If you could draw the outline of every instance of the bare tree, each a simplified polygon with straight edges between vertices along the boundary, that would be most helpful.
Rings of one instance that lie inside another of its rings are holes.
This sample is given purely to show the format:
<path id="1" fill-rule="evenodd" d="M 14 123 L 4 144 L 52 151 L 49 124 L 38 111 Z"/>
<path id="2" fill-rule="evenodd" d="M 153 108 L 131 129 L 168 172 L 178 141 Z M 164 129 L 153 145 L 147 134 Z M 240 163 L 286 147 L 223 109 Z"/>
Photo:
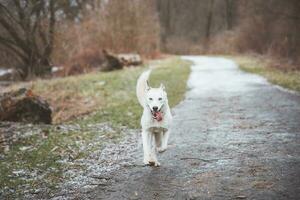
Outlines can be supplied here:
<path id="1" fill-rule="evenodd" d="M 19 73 L 21 78 L 25 79 L 32 75 L 42 75 L 50 71 L 51 67 L 50 57 L 53 50 L 55 25 L 56 21 L 56 0 L 0 0 L 0 45 L 9 53 L 14 55 L 17 61 L 15 67 Z"/>
<path id="2" fill-rule="evenodd" d="M 207 17 L 206 29 L 206 33 L 205 35 L 207 40 L 209 40 L 210 36 L 211 29 L 212 23 L 213 12 L 214 4 L 214 0 L 210 0 L 209 3 L 209 5 Z"/>
<path id="3" fill-rule="evenodd" d="M 161 44 L 164 46 L 160 47 L 163 49 L 161 50 L 166 50 L 167 39 L 169 35 L 168 35 L 171 31 L 171 17 L 172 19 L 171 10 L 172 12 L 171 2 L 170 0 L 166 0 L 162 1 L 158 0 L 157 3 L 157 8 L 159 13 L 160 11 L 160 16 L 163 22 L 161 22 L 161 26 L 163 27 L 161 31 Z"/>
<path id="4" fill-rule="evenodd" d="M 230 30 L 233 28 L 234 17 L 236 10 L 236 0 L 226 0 L 225 3 L 226 15 L 227 29 Z"/>

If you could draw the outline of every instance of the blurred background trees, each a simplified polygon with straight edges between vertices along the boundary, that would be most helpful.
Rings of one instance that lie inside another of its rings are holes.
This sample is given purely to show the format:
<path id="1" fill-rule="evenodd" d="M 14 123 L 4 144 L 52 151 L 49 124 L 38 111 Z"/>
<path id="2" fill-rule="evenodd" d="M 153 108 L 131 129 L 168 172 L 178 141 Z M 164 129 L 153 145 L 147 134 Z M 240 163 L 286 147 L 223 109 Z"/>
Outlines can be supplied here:
<path id="1" fill-rule="evenodd" d="M 82 62 L 82 58 L 93 59 L 101 54 L 102 48 L 115 53 L 138 53 L 145 57 L 152 58 L 156 57 L 162 52 L 176 54 L 194 54 L 213 53 L 217 54 L 240 53 L 255 53 L 265 55 L 283 60 L 296 68 L 300 66 L 300 0 L 189 0 L 62 0 L 0 0 L 0 66 L 15 67 L 23 80 L 32 76 L 47 74 L 50 70 L 52 65 L 69 65 L 75 62 Z"/>
<path id="2" fill-rule="evenodd" d="M 299 68 L 300 62 L 299 58 L 300 52 L 300 1 L 296 0 L 230 0 L 191 0 L 187 1 L 181 0 L 157 0 L 158 10 L 160 18 L 161 30 L 161 38 L 163 49 L 168 52 L 173 53 L 182 54 L 215 53 L 219 54 L 234 53 L 255 53 L 267 55 L 277 58 L 284 59 Z"/>
<path id="3" fill-rule="evenodd" d="M 253 51 L 260 54 L 266 54 L 272 56 L 281 58 L 293 63 L 300 69 L 300 57 L 299 59 L 300 51 L 300 1 L 294 0 L 288 0 L 284 1 L 278 0 L 270 0 L 266 1 L 256 0 L 250 2 L 245 0 L 239 4 L 239 12 L 240 22 L 237 28 L 237 40 L 235 44 L 239 52 Z"/>

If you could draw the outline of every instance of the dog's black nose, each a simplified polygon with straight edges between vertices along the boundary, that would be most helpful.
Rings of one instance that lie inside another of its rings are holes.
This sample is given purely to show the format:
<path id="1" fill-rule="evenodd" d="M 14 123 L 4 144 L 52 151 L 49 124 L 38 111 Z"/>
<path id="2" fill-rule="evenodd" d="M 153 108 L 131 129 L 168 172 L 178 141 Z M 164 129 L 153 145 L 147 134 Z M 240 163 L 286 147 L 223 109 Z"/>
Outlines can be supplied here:
<path id="1" fill-rule="evenodd" d="M 154 110 L 156 112 L 158 109 L 157 105 L 156 107 L 155 105 L 153 108 L 153 112 Z"/>

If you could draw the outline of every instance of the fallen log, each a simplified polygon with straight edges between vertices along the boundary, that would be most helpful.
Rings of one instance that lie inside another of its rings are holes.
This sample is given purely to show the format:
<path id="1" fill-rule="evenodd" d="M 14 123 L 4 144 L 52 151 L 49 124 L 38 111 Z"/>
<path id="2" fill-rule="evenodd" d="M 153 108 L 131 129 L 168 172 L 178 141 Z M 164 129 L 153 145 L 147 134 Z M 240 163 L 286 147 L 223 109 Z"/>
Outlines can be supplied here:
<path id="1" fill-rule="evenodd" d="M 103 53 L 105 57 L 105 62 L 102 64 L 101 69 L 103 71 L 109 71 L 118 70 L 123 68 L 123 64 L 118 58 L 118 57 L 110 53 L 105 50 L 103 50 Z"/>
<path id="2" fill-rule="evenodd" d="M 62 70 L 55 72 L 56 75 L 63 75 L 65 76 L 79 74 L 90 72 L 95 69 L 97 69 L 101 71 L 109 71 L 118 70 L 123 68 L 123 64 L 122 63 L 118 58 L 118 57 L 111 53 L 105 50 L 100 51 L 100 50 L 92 48 L 90 48 L 76 54 L 68 61 L 66 63 Z"/>
<path id="3" fill-rule="evenodd" d="M 32 90 L 24 88 L 18 89 L 20 90 L 0 94 L 0 121 L 11 121 L 15 122 L 36 123 L 40 123 L 51 124 L 52 120 L 51 116 L 52 112 L 50 106 L 47 102 L 37 95 L 33 94 Z"/>
<path id="4" fill-rule="evenodd" d="M 138 54 L 120 54 L 119 53 L 118 58 L 124 66 L 137 66 L 142 64 L 143 62 L 140 55 Z"/>

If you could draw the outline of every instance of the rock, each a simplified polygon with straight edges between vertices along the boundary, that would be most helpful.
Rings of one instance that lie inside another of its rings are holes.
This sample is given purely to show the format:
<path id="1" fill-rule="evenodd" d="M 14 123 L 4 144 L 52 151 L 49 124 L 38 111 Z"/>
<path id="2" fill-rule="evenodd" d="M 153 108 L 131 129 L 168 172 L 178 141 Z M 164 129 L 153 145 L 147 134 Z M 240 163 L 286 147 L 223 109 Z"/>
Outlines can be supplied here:
<path id="1" fill-rule="evenodd" d="M 0 95 L 0 121 L 26 122 L 27 123 L 40 123 L 51 124 L 52 120 L 51 116 L 52 112 L 49 104 L 40 97 L 36 95 L 31 90 L 24 88 L 19 89 L 19 90 L 6 93 Z"/>

